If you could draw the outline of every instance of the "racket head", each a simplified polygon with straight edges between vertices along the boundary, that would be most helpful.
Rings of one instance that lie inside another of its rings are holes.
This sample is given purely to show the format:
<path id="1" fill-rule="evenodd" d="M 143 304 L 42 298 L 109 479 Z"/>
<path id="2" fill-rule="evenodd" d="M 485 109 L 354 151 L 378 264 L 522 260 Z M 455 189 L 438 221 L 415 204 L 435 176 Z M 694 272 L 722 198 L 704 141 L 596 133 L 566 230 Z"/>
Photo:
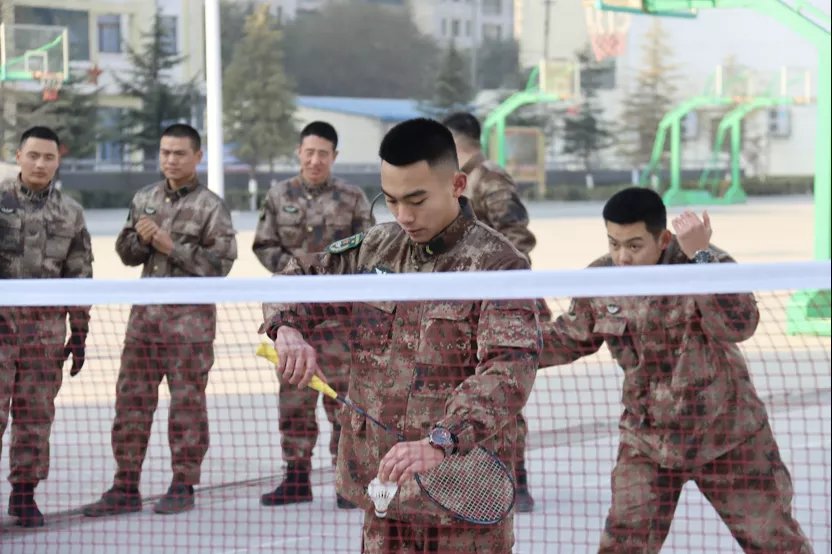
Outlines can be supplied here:
<path id="1" fill-rule="evenodd" d="M 430 471 L 415 475 L 415 480 L 423 492 L 435 503 L 452 514 L 456 518 L 469 523 L 483 525 L 492 525 L 500 522 L 511 513 L 514 505 L 516 492 L 514 479 L 512 473 L 494 453 L 482 447 L 478 447 L 463 455 L 457 454 L 448 457 L 440 464 Z"/>

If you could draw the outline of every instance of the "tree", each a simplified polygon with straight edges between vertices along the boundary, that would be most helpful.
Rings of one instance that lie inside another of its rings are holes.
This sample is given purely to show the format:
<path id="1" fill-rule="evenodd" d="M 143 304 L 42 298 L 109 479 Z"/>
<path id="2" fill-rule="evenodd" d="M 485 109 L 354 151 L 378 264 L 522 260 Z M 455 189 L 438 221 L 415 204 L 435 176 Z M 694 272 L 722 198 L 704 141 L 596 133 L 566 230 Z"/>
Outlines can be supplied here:
<path id="1" fill-rule="evenodd" d="M 72 76 L 62 87 L 56 101 L 43 101 L 41 93 L 30 92 L 21 94 L 18 101 L 17 118 L 17 135 L 33 125 L 44 125 L 53 129 L 61 139 L 63 156 L 74 158 L 95 158 L 97 145 L 103 136 L 98 121 L 98 97 L 99 89 L 86 86 L 83 80 Z"/>
<path id="2" fill-rule="evenodd" d="M 581 69 L 581 85 L 582 99 L 577 109 L 577 113 L 570 115 L 568 111 L 563 125 L 563 153 L 573 155 L 581 161 L 586 172 L 590 173 L 599 152 L 610 147 L 614 142 L 614 135 L 610 128 L 610 124 L 603 119 L 604 108 L 598 101 L 598 91 L 600 87 L 598 65 L 589 46 L 577 54 Z"/>
<path id="3" fill-rule="evenodd" d="M 621 152 L 633 165 L 638 166 L 645 164 L 649 161 L 657 132 L 658 125 L 662 118 L 673 105 L 676 88 L 674 82 L 676 78 L 675 65 L 671 62 L 672 54 L 669 44 L 669 40 L 659 18 L 655 18 L 645 37 L 645 41 L 642 47 L 643 55 L 643 66 L 638 72 L 635 87 L 624 102 L 621 119 L 625 133 L 622 135 Z"/>
<path id="4" fill-rule="evenodd" d="M 447 111 L 463 107 L 471 100 L 473 93 L 468 62 L 462 54 L 456 48 L 452 40 L 446 51 L 435 79 L 435 89 L 432 104 L 435 109 Z"/>
<path id="5" fill-rule="evenodd" d="M 224 71 L 231 64 L 235 47 L 244 37 L 246 20 L 254 11 L 254 2 L 250 0 L 244 3 L 232 0 L 221 0 L 220 4 L 221 32 L 221 36 L 220 40 L 222 67 Z"/>
<path id="6" fill-rule="evenodd" d="M 480 46 L 478 50 L 477 85 L 483 89 L 492 89 L 505 87 L 510 88 L 515 88 L 522 85 L 520 81 L 521 75 L 521 69 L 519 63 L 519 43 L 513 39 L 506 40 L 485 40 Z"/>
<path id="7" fill-rule="evenodd" d="M 328 5 L 318 13 L 298 17 L 285 28 L 286 73 L 296 82 L 298 94 L 365 97 L 430 98 L 432 91 L 432 80 L 438 56 L 438 50 L 433 40 L 420 33 L 406 11 L 360 3 L 338 3 Z"/>
<path id="8" fill-rule="evenodd" d="M 284 73 L 282 47 L 282 34 L 269 14 L 267 6 L 262 5 L 247 19 L 244 38 L 235 48 L 232 63 L 225 71 L 224 82 L 225 125 L 229 142 L 236 143 L 235 155 L 250 165 L 252 177 L 259 163 L 274 161 L 276 157 L 290 153 L 295 142 L 295 130 L 292 118 L 294 102 L 289 81 Z"/>
<path id="9" fill-rule="evenodd" d="M 126 96 L 136 99 L 141 107 L 124 110 L 119 126 L 124 130 L 124 145 L 127 150 L 142 152 L 145 160 L 154 159 L 157 154 L 162 131 L 169 125 L 176 122 L 191 120 L 191 106 L 200 99 L 193 81 L 182 84 L 171 83 L 170 71 L 181 63 L 184 58 L 173 52 L 162 25 L 158 11 L 150 31 L 142 35 L 142 46 L 138 49 L 128 48 L 127 55 L 132 67 L 125 77 L 116 77 L 122 93 Z"/>

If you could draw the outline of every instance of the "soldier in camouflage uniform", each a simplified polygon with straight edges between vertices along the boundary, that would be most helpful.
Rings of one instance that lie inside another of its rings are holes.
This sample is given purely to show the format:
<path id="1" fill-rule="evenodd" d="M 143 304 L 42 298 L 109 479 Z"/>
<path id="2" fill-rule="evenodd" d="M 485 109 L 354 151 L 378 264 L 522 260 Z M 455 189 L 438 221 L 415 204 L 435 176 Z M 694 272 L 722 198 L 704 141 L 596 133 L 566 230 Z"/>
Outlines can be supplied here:
<path id="1" fill-rule="evenodd" d="M 208 449 L 209 435 L 205 390 L 214 358 L 213 342 L 216 329 L 216 307 L 212 305 L 136 305 L 131 309 L 116 390 L 116 413 L 112 428 L 112 447 L 117 466 L 113 487 L 97 502 L 84 508 L 84 514 L 93 517 L 141 510 L 139 481 L 158 399 L 158 387 L 163 377 L 167 378 L 170 394 L 168 433 L 172 457 L 173 483 L 153 509 L 158 513 L 171 515 L 194 507 L 194 485 L 199 483 L 201 463 Z M 229 212 L 222 200 L 197 180 L 196 168 L 201 158 L 200 136 L 191 126 L 176 123 L 164 131 L 160 145 L 160 164 L 165 180 L 143 188 L 133 198 L 125 225 L 116 241 L 116 250 L 126 266 L 143 265 L 142 277 L 220 277 L 228 274 L 237 255 L 235 234 Z"/>
<path id="2" fill-rule="evenodd" d="M 0 440 L 5 432 L 11 410 L 10 481 L 13 488 L 7 511 L 24 527 L 44 526 L 44 519 L 34 499 L 34 489 L 40 481 L 47 478 L 49 470 L 49 439 L 55 412 L 54 402 L 61 385 L 63 362 L 70 354 L 74 357 L 70 375 L 74 377 L 81 369 L 85 360 L 85 345 L 90 318 L 88 306 L 61 307 L 0 308 Z M 0 181 L 0 279 L 71 278 L 91 278 L 93 260 L 90 237 L 86 227 L 81 206 L 53 186 L 53 180 L 60 161 L 58 136 L 46 127 L 34 127 L 23 133 L 17 153 L 17 160 L 21 170 L 16 178 Z M 70 339 L 65 343 L 67 314 L 70 322 Z"/>
<path id="3" fill-rule="evenodd" d="M 281 357 L 277 370 L 284 380 L 303 387 L 315 372 L 321 374 L 315 349 L 305 341 L 314 341 L 315 323 L 339 314 L 353 326 L 353 360 L 349 383 L 350 398 L 407 438 L 399 443 L 349 410 L 342 410 L 342 433 L 337 466 L 336 485 L 339 493 L 365 510 L 362 552 L 389 552 L 510 553 L 513 543 L 513 516 L 491 527 L 460 523 L 420 493 L 412 475 L 436 467 L 450 450 L 465 453 L 479 444 L 494 451 L 507 466 L 512 466 L 517 413 L 523 408 L 533 384 L 539 349 L 537 311 L 534 301 L 504 301 L 368 302 L 343 305 L 301 304 L 265 305 L 266 329 Z M 466 198 L 461 198 L 467 178 L 459 171 L 452 136 L 439 122 L 419 118 L 402 123 L 390 130 L 380 145 L 382 190 L 396 222 L 377 225 L 365 233 L 332 244 L 325 253 L 299 257 L 283 273 L 299 275 L 468 271 L 527 269 L 529 264 L 502 235 L 477 221 Z M 365 487 L 377 474 L 381 480 L 400 482 L 401 488 L 385 519 L 376 518 Z M 435 437 L 450 432 L 452 439 L 443 449 Z"/>
<path id="4" fill-rule="evenodd" d="M 515 182 L 504 169 L 486 158 L 480 147 L 481 128 L 476 116 L 466 112 L 457 112 L 445 118 L 443 122 L 452 132 L 461 169 L 467 176 L 468 184 L 464 195 L 470 199 L 474 213 L 480 221 L 501 233 L 528 259 L 531 251 L 536 246 L 536 238 L 530 230 L 528 213 L 519 196 Z M 527 432 L 527 423 L 521 412 L 517 417 L 517 434 L 515 460 L 515 474 L 517 493 L 515 507 L 517 512 L 527 513 L 533 511 L 534 501 L 528 489 L 528 479 L 525 464 L 525 447 Z M 539 300 L 538 305 L 541 321 L 547 321 L 551 315 L 545 301 Z"/>
<path id="5" fill-rule="evenodd" d="M 612 479 L 613 499 L 601 540 L 600 552 L 659 552 L 667 535 L 682 488 L 687 480 L 693 480 L 722 518 L 745 552 L 810 553 L 811 547 L 791 513 L 792 484 L 769 425 L 766 411 L 751 382 L 745 359 L 736 344 L 753 336 L 760 315 L 753 294 L 737 294 L 573 299 L 568 313 L 545 325 L 540 367 L 565 364 L 597 351 L 605 341 L 624 372 L 620 445 Z M 646 188 L 630 188 L 615 194 L 606 204 L 603 214 L 609 239 L 609 253 L 592 263 L 591 267 L 703 263 L 733 263 L 732 257 L 710 244 L 711 229 L 707 212 L 702 219 L 688 211 L 672 221 L 676 236 L 666 229 L 666 210 L 659 195 Z"/>
<path id="6" fill-rule="evenodd" d="M 306 253 L 323 251 L 328 244 L 366 230 L 373 224 L 369 202 L 361 189 L 332 176 L 331 168 L 337 156 L 338 137 L 334 128 L 326 122 L 316 121 L 309 124 L 302 130 L 297 154 L 301 165 L 300 175 L 274 185 L 267 194 L 256 230 L 253 249 L 261 263 L 272 273 L 280 273 L 292 259 Z M 261 504 L 269 506 L 311 501 L 313 497 L 309 479 L 312 456 L 318 433 L 315 411 L 319 395 L 316 391 L 281 385 L 279 393 L 279 425 L 284 460 L 288 463 L 285 479 L 275 490 L 262 495 Z M 346 393 L 350 359 L 346 329 L 332 321 L 321 322 L 320 336 L 323 340 L 316 344 L 322 364 L 331 380 L 330 384 L 341 394 Z M 334 465 L 337 456 L 340 427 L 336 415 L 338 403 L 324 396 L 325 413 L 333 426 L 329 447 Z M 341 508 L 354 508 L 351 504 L 339 496 L 336 504 Z"/>

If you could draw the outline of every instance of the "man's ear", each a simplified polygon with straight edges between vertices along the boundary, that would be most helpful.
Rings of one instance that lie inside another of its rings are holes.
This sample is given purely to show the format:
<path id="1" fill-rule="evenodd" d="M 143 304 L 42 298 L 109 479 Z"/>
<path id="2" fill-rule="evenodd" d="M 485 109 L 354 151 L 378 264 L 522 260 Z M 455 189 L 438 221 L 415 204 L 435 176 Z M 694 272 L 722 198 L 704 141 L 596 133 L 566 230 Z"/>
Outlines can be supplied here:
<path id="1" fill-rule="evenodd" d="M 463 195 L 467 186 L 467 174 L 460 172 L 455 172 L 453 179 L 453 190 L 454 198 L 458 198 Z"/>

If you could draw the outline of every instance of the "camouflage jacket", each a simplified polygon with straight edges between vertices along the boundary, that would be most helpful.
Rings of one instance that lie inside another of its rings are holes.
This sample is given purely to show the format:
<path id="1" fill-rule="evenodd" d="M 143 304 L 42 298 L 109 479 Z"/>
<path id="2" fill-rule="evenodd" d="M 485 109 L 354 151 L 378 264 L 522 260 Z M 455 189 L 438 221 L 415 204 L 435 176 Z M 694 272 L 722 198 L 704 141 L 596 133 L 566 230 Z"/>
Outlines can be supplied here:
<path id="1" fill-rule="evenodd" d="M 597 351 L 604 342 L 624 372 L 622 399 L 624 409 L 620 422 L 622 440 L 637 448 L 663 467 L 690 468 L 706 464 L 743 442 L 761 427 L 767 419 L 765 409 L 751 381 L 744 357 L 736 344 L 752 336 L 760 318 L 754 295 L 749 293 L 685 296 L 581 298 L 572 300 L 569 312 L 544 325 L 544 342 L 540 360 L 540 367 L 565 364 Z M 674 238 L 659 263 L 664 264 L 690 263 Z M 612 266 L 609 255 L 597 259 L 590 267 Z M 734 262 L 727 254 L 713 247 L 719 263 Z"/>
<path id="2" fill-rule="evenodd" d="M 220 277 L 228 274 L 237 255 L 236 239 L 229 211 L 219 197 L 196 181 L 175 191 L 163 181 L 148 186 L 137 192 L 132 201 L 126 222 L 116 241 L 116 250 L 124 264 L 130 266 L 143 265 L 142 277 Z M 165 343 L 176 342 L 209 342 L 215 338 L 216 320 L 216 307 L 211 305 L 137 305 L 132 307 L 127 328 L 127 338 L 147 342 Z M 141 217 L 148 217 L 171 236 L 174 246 L 170 257 L 158 252 L 150 245 L 142 244 L 134 227 Z"/>
<path id="3" fill-rule="evenodd" d="M 321 187 L 307 187 L 299 176 L 273 185 L 267 193 L 256 229 L 253 250 L 264 267 L 273 273 L 278 273 L 296 256 L 306 253 L 323 251 L 329 244 L 364 231 L 374 224 L 369 203 L 362 189 L 332 177 Z"/>
<path id="4" fill-rule="evenodd" d="M 462 167 L 462 171 L 468 175 L 468 183 L 465 195 L 470 199 L 473 210 L 479 220 L 501 233 L 522 253 L 528 257 L 537 240 L 528 228 L 529 218 L 527 211 L 519 197 L 516 185 L 508 173 L 502 168 L 479 154 L 471 159 Z"/>
<path id="5" fill-rule="evenodd" d="M 360 302 L 338 306 L 318 304 L 266 304 L 264 308 L 269 335 L 273 337 L 279 325 L 299 328 L 312 343 L 315 323 L 340 312 L 352 330 L 353 360 L 349 383 L 350 397 L 375 417 L 395 429 L 409 441 L 423 439 L 437 423 L 457 433 L 461 453 L 479 444 L 497 452 L 501 459 L 511 468 L 517 413 L 522 409 L 532 389 L 540 345 L 535 302 L 519 301 Z M 332 244 L 326 253 L 299 257 L 283 273 L 312 275 L 333 274 L 429 272 L 527 269 L 528 264 L 503 236 L 477 221 L 463 199 L 463 211 L 453 223 L 428 244 L 413 243 L 395 222 L 375 226 L 365 234 Z M 397 441 L 357 415 L 344 409 L 337 472 L 337 486 L 339 493 L 366 509 L 372 507 L 364 489 L 377 473 L 379 461 Z M 421 495 L 413 481 L 402 488 L 390 509 L 393 519 L 451 524 L 451 518 Z"/>
<path id="6" fill-rule="evenodd" d="M 33 193 L 17 178 L 0 181 L 0 279 L 73 278 L 91 278 L 93 257 L 90 236 L 85 224 L 83 209 L 77 202 L 52 186 L 39 193 Z M 35 307 L 19 308 L 0 308 L 0 334 L 15 333 L 20 335 L 48 337 L 61 343 L 66 335 L 66 321 L 68 313 L 71 328 L 87 334 L 89 323 L 89 306 L 63 307 L 48 308 Z"/>

